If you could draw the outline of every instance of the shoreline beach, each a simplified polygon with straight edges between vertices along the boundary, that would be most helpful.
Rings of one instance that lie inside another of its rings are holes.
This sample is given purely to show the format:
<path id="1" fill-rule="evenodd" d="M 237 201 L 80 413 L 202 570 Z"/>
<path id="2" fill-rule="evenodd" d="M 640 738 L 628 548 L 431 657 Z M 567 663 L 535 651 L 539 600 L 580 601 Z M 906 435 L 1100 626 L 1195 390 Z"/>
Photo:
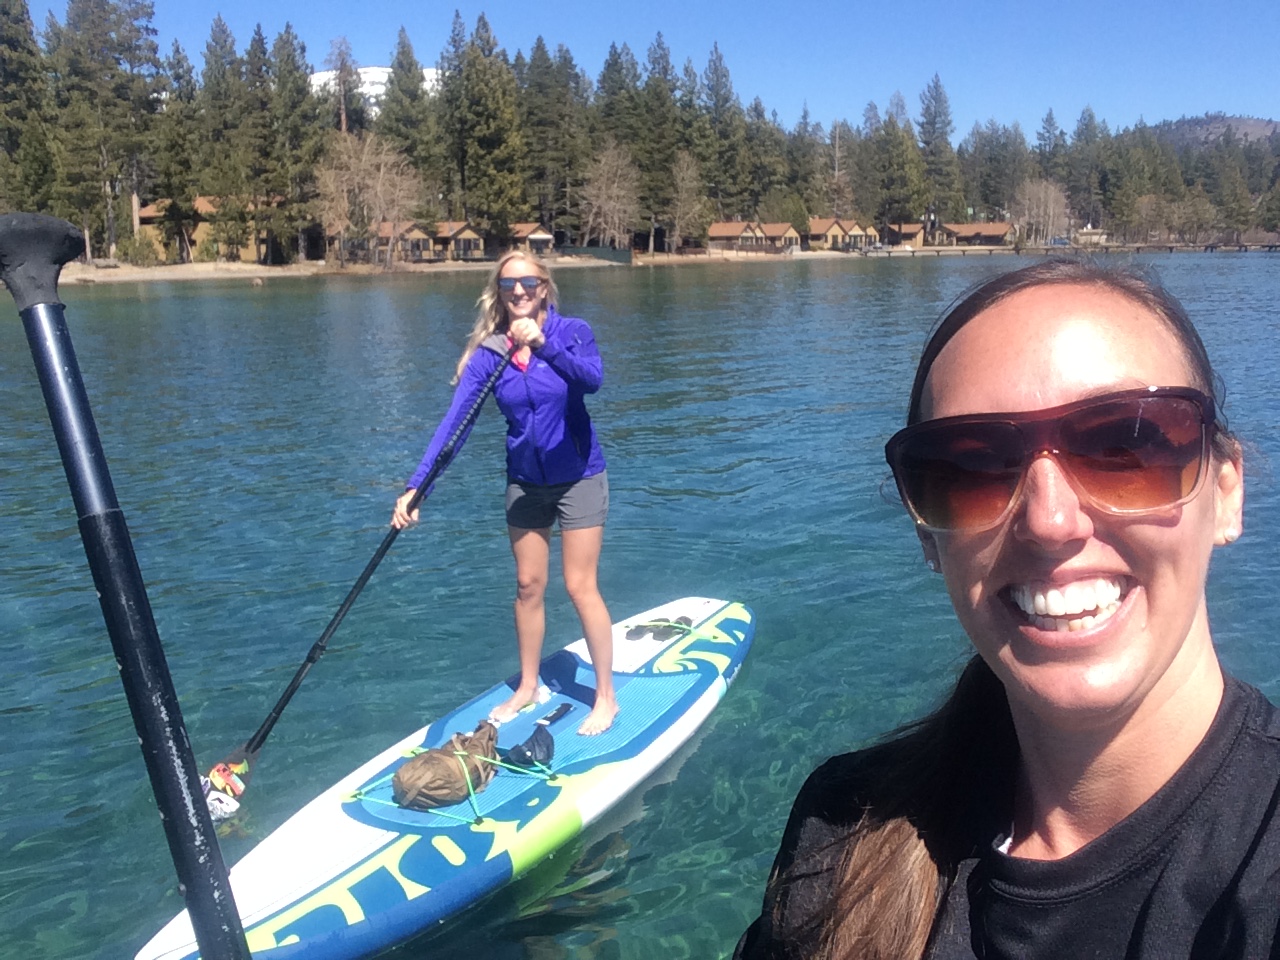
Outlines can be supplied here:
<path id="1" fill-rule="evenodd" d="M 244 280 L 258 285 L 269 280 L 316 277 L 395 276 L 484 271 L 492 268 L 492 261 L 451 261 L 435 263 L 397 263 L 389 269 L 365 264 L 353 264 L 342 267 L 324 260 L 276 266 L 238 262 L 207 262 L 140 267 L 124 263 L 88 264 L 76 261 L 64 266 L 60 280 L 68 286 L 139 282 L 180 282 L 204 280 Z M 838 251 L 796 251 L 789 253 L 717 250 L 698 255 L 634 252 L 630 266 L 645 267 L 702 264 L 744 264 L 828 259 L 873 258 L 973 257 L 1012 255 L 1092 255 L 1118 253 L 1213 253 L 1209 248 L 1160 244 L 1126 245 L 1116 244 L 1093 248 L 992 246 L 900 248 L 847 253 Z M 587 256 L 557 255 L 549 261 L 555 269 L 573 268 L 624 267 L 628 264 Z M 1250 250 L 1276 252 L 1275 245 L 1256 244 L 1248 245 L 1217 245 L 1225 252 Z"/>

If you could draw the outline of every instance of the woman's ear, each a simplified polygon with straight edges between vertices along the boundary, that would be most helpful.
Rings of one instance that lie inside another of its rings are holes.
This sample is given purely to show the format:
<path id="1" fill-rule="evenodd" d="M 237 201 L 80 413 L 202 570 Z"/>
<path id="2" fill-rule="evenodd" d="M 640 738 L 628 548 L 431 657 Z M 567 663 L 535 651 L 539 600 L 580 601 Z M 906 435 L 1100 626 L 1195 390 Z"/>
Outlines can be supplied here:
<path id="1" fill-rule="evenodd" d="M 940 572 L 941 566 L 936 543 L 933 534 L 918 528 L 916 532 L 922 547 L 925 563 L 932 572 Z"/>
<path id="2" fill-rule="evenodd" d="M 1241 535 L 1243 527 L 1244 476 L 1241 452 L 1237 450 L 1236 455 L 1215 465 L 1212 477 L 1215 488 L 1215 545 L 1222 545 L 1234 542 Z"/>

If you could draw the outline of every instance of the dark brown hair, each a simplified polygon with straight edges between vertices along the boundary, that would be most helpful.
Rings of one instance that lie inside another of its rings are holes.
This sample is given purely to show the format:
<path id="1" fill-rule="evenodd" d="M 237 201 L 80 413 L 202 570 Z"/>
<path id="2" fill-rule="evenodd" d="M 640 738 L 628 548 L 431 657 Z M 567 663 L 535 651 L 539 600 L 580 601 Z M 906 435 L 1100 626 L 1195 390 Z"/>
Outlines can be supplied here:
<path id="1" fill-rule="evenodd" d="M 960 862 L 993 834 L 975 830 L 975 825 L 1008 824 L 1019 752 L 1005 689 L 987 665 L 976 655 L 969 661 L 947 701 L 934 713 L 899 731 L 866 752 L 868 768 L 878 773 L 864 788 L 867 795 L 849 798 L 863 809 L 854 828 L 835 843 L 840 847 L 836 884 L 819 919 L 822 956 L 835 960 L 915 960 L 927 952 L 940 908 Z M 1199 335 L 1181 304 L 1152 278 L 1130 270 L 1116 270 L 1086 261 L 1051 259 L 998 276 L 969 291 L 947 311 L 931 333 L 918 366 L 911 393 L 907 423 L 921 420 L 921 401 L 930 368 L 943 348 L 967 322 L 1010 295 L 1038 286 L 1061 283 L 1107 289 L 1150 310 L 1164 321 L 1185 352 L 1193 386 L 1218 398 L 1218 381 Z M 1227 430 L 1218 402 L 1214 455 L 1222 459 L 1239 457 L 1239 445 Z M 774 881 L 787 884 L 787 873 Z"/>

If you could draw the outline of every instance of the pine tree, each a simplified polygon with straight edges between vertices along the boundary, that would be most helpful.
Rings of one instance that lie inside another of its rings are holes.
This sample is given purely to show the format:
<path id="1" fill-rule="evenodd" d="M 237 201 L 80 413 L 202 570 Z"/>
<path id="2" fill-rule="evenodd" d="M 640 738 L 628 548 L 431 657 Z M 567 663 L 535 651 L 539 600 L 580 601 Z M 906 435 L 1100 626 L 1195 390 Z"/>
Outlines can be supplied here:
<path id="1" fill-rule="evenodd" d="M 669 223 L 674 191 L 672 176 L 677 154 L 678 117 L 674 93 L 675 75 L 668 48 L 662 35 L 658 33 L 648 52 L 645 81 L 640 92 L 640 114 L 641 134 L 633 151 L 640 173 L 640 203 L 642 215 L 649 220 L 649 252 L 654 253 L 656 232 L 660 223 Z"/>
<path id="2" fill-rule="evenodd" d="M 359 66 L 352 53 L 347 37 L 339 37 L 332 41 L 330 52 L 325 61 L 325 66 L 334 73 L 328 88 L 330 102 L 332 106 L 334 127 L 341 133 L 360 133 L 368 127 L 368 111 L 360 85 Z"/>
<path id="3" fill-rule="evenodd" d="M 200 123 L 201 154 L 199 192 L 211 198 L 215 208 L 210 216 L 212 238 L 222 256 L 229 259 L 238 258 L 240 249 L 249 240 L 248 211 L 250 190 L 246 164 L 239 152 L 241 142 L 238 131 L 245 118 L 245 95 L 244 62 L 237 54 L 234 37 L 224 20 L 219 15 L 213 22 L 205 50 L 197 107 Z"/>
<path id="4" fill-rule="evenodd" d="M 12 158 L 18 150 L 23 129 L 28 119 L 40 114 L 44 93 L 44 70 L 26 0 L 0 0 L 0 153 Z"/>
<path id="5" fill-rule="evenodd" d="M 466 179 L 468 138 L 465 94 L 463 73 L 467 48 L 467 36 L 465 24 L 459 13 L 455 11 L 450 35 L 438 61 L 439 93 L 438 99 L 439 123 L 446 161 L 444 165 L 446 177 L 444 186 L 450 219 L 466 218 Z"/>
<path id="6" fill-rule="evenodd" d="M 930 201 L 938 217 L 946 221 L 963 221 L 967 216 L 961 181 L 959 164 L 950 138 L 954 130 L 948 98 L 939 77 L 936 73 L 930 83 L 920 95 L 921 113 L 917 134 L 926 168 L 926 180 L 930 194 Z"/>
<path id="7" fill-rule="evenodd" d="M 709 170 L 715 159 L 715 142 L 709 119 L 703 108 L 703 83 L 690 57 L 685 63 L 675 88 L 675 96 L 679 125 L 678 140 L 679 148 L 690 154 L 705 182 Z"/>
<path id="8" fill-rule="evenodd" d="M 879 198 L 876 214 L 877 223 L 887 226 L 918 222 L 924 213 L 928 199 L 925 164 L 909 122 L 905 127 L 900 126 L 894 111 L 882 123 L 874 139 L 879 177 Z"/>
<path id="9" fill-rule="evenodd" d="M 43 111 L 46 86 L 42 58 L 34 36 L 34 31 L 26 0 L 0 0 L 0 209 L 41 210 L 46 206 L 53 177 L 53 163 Z"/>
<path id="10" fill-rule="evenodd" d="M 306 260 L 307 253 L 305 233 L 313 221 L 312 203 L 316 194 L 316 168 L 323 151 L 325 127 L 321 103 L 311 90 L 309 78 L 312 69 L 307 61 L 305 46 L 289 23 L 273 42 L 270 56 L 271 94 L 270 111 L 274 136 L 270 181 L 272 196 L 280 198 L 272 210 L 276 220 L 270 229 L 283 245 L 285 236 L 294 236 L 286 251 Z"/>
<path id="11" fill-rule="evenodd" d="M 528 176 L 526 196 L 539 222 L 550 227 L 553 219 L 553 209 L 558 190 L 560 167 L 556 154 L 560 100 L 557 72 L 543 38 L 539 36 L 535 41 L 524 70 L 516 74 L 519 91 L 520 126 L 525 135 L 528 151 Z"/>
<path id="12" fill-rule="evenodd" d="M 709 183 L 710 199 L 720 219 L 749 214 L 746 205 L 745 117 L 740 103 L 734 91 L 729 71 L 717 44 L 713 45 L 702 83 L 703 107 L 711 130 L 713 151 L 710 167 L 704 171 Z"/>
<path id="13" fill-rule="evenodd" d="M 1104 131 L 1092 109 L 1086 106 L 1082 111 L 1072 137 L 1068 162 L 1066 188 L 1073 212 L 1080 221 L 1089 224 L 1098 225 L 1102 217 L 1102 203 L 1104 186 L 1102 160 Z"/>
<path id="14" fill-rule="evenodd" d="M 243 120 L 236 132 L 236 153 L 243 164 L 248 197 L 248 215 L 255 252 L 255 261 L 262 262 L 264 258 L 261 246 L 265 230 L 268 248 L 278 248 L 279 239 L 275 234 L 275 221 L 269 210 L 274 201 L 271 178 L 274 155 L 274 137 L 271 125 L 271 101 L 272 97 L 269 54 L 265 36 L 259 23 L 255 29 L 244 59 Z"/>
<path id="15" fill-rule="evenodd" d="M 466 214 L 480 230 L 486 230 L 501 242 L 509 236 L 510 225 L 526 213 L 523 194 L 526 153 L 523 135 L 518 125 L 515 78 L 482 13 L 465 50 L 462 71 L 463 127 L 466 132 L 464 177 Z"/>
<path id="16" fill-rule="evenodd" d="M 596 86 L 596 108 L 599 127 L 604 138 L 610 138 L 630 151 L 640 142 L 642 136 L 639 68 L 636 60 L 626 43 L 621 48 L 611 44 Z"/>
<path id="17" fill-rule="evenodd" d="M 377 133 L 410 158 L 416 168 L 422 171 L 429 167 L 430 142 L 429 113 L 422 68 L 416 57 L 406 30 L 402 26 L 398 34 L 396 47 L 391 64 L 391 71 L 374 128 Z"/>
<path id="18" fill-rule="evenodd" d="M 45 38 L 53 77 L 50 124 L 52 150 L 58 175 L 50 191 L 50 203 L 55 212 L 82 225 L 91 252 L 96 238 L 105 243 L 109 255 L 113 255 L 118 234 L 118 204 L 122 192 L 131 195 L 136 216 L 138 193 L 147 174 L 144 157 L 149 151 L 149 123 L 158 105 L 157 84 L 159 63 L 150 23 L 152 4 L 138 0 L 69 0 L 65 29 L 51 17 Z"/>
<path id="19" fill-rule="evenodd" d="M 800 197 L 806 214 L 804 218 L 807 233 L 807 220 L 809 216 L 828 212 L 824 189 L 826 168 L 825 157 L 825 134 L 820 124 L 813 124 L 806 102 L 803 108 L 801 117 L 787 140 L 788 178 L 793 192 Z"/>
<path id="20" fill-rule="evenodd" d="M 1042 126 L 1037 134 L 1036 156 L 1041 177 L 1065 184 L 1068 175 L 1067 166 L 1068 147 L 1065 133 L 1058 125 L 1052 109 L 1049 109 L 1042 122 Z"/>
<path id="21" fill-rule="evenodd" d="M 581 227 L 581 204 L 587 169 L 592 159 L 589 108 L 593 85 L 585 72 L 577 67 L 567 46 L 559 45 L 554 60 L 557 97 L 557 130 L 551 155 L 557 170 L 557 189 L 552 210 L 553 221 L 547 225 L 554 229 L 558 224 L 569 233 Z"/>
<path id="22" fill-rule="evenodd" d="M 760 219 L 765 219 L 765 214 L 761 209 L 764 198 L 774 191 L 783 188 L 788 180 L 787 135 L 775 118 L 767 115 L 763 101 L 757 96 L 748 108 L 746 115 L 745 149 L 748 160 L 748 181 L 747 200 L 752 215 Z M 766 222 L 774 222 L 771 216 Z"/>
<path id="23" fill-rule="evenodd" d="M 163 110 L 156 123 L 156 175 L 155 188 L 158 199 L 164 201 L 161 230 L 167 246 L 172 245 L 178 262 L 190 262 L 192 258 L 191 238 L 196 224 L 195 202 L 198 178 L 196 166 L 200 143 L 197 110 L 198 90 L 193 66 L 176 39 L 162 67 L 166 85 Z"/>

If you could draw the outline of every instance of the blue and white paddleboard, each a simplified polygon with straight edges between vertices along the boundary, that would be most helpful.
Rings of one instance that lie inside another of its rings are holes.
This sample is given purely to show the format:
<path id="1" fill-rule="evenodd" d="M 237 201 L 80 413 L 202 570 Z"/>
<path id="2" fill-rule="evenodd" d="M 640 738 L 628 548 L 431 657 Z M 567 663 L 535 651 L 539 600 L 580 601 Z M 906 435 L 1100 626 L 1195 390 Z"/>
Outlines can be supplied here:
<path id="1" fill-rule="evenodd" d="M 499 684 L 368 761 L 304 807 L 248 853 L 230 872 L 231 885 L 253 957 L 273 959 L 344 960 L 369 956 L 421 933 L 517 878 L 574 837 L 642 782 L 692 736 L 724 695 L 747 654 L 755 630 L 752 612 L 739 602 L 684 597 L 614 625 L 614 681 L 620 710 L 611 729 L 596 737 L 577 736 L 576 729 L 590 711 L 594 681 L 585 641 L 580 639 L 546 658 L 542 663 L 543 698 L 499 728 L 499 755 L 530 738 L 539 719 L 554 716 L 555 755 L 549 770 L 525 772 L 504 767 L 474 799 L 427 812 L 401 808 L 392 798 L 392 776 L 407 759 L 424 749 L 446 744 L 454 732 L 469 732 L 512 692 L 507 682 Z M 184 910 L 137 953 L 137 960 L 191 960 L 199 955 L 189 918 Z M 685 618 L 686 626 L 664 626 Z"/>

